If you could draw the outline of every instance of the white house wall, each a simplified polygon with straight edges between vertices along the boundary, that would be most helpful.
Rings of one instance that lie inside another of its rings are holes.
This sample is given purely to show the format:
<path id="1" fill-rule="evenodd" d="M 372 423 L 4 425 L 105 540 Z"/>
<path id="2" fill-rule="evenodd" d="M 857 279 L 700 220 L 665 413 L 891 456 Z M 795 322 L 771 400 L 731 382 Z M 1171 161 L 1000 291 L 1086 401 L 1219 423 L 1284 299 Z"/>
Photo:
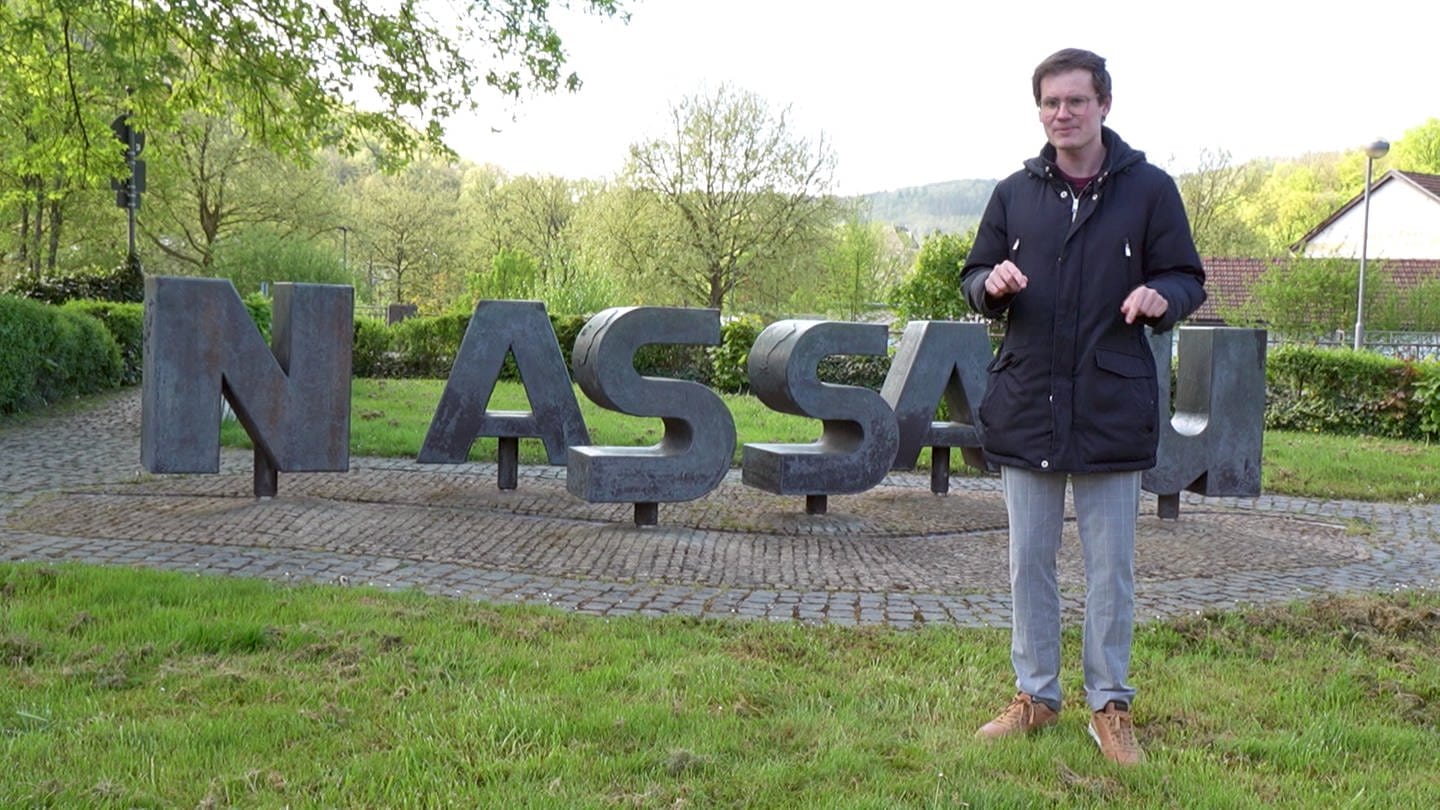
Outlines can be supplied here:
<path id="1" fill-rule="evenodd" d="M 1369 235 L 1366 255 L 1370 258 L 1415 259 L 1440 259 L 1440 202 L 1422 191 L 1399 179 L 1392 179 L 1371 193 Z M 1357 204 L 1320 233 L 1312 237 L 1304 251 L 1306 256 L 1320 258 L 1359 258 L 1362 242 L 1364 205 Z"/>

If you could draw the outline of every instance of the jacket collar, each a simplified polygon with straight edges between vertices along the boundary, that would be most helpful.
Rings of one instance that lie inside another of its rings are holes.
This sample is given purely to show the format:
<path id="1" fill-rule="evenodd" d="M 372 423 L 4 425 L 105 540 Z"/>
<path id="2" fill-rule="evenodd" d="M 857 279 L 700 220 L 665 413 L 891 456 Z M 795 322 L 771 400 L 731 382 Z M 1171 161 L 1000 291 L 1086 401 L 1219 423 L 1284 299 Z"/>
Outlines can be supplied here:
<path id="1" fill-rule="evenodd" d="M 1102 126 L 1101 135 L 1106 154 L 1099 177 L 1103 178 L 1145 161 L 1145 155 L 1142 151 L 1131 148 L 1119 135 L 1108 127 Z M 1024 165 L 1029 172 L 1041 179 L 1048 181 L 1058 179 L 1060 175 L 1055 163 L 1057 151 L 1053 145 L 1046 143 L 1038 155 L 1025 161 Z"/>

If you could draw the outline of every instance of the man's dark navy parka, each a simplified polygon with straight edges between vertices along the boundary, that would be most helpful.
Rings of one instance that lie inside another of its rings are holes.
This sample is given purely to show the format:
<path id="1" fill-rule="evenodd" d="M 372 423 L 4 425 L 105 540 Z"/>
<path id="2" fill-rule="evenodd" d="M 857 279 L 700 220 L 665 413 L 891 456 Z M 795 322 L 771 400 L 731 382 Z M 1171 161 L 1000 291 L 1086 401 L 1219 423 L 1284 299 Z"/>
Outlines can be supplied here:
<path id="1" fill-rule="evenodd" d="M 1101 173 L 1077 197 L 1054 164 L 1056 150 L 1050 145 L 995 187 L 960 279 L 967 300 L 978 313 L 1005 321 L 1004 340 L 989 368 L 987 390 L 979 410 L 985 456 L 990 463 L 1053 472 L 1143 471 L 1156 463 L 1158 417 L 1156 368 L 1143 327 L 1165 332 L 1204 303 L 1204 274 L 1175 182 L 1107 128 L 1101 128 L 1106 155 Z M 1159 318 L 1127 325 L 1120 307 L 1131 291 L 1146 284 L 1168 300 L 1167 312 Z M 993 266 L 1008 258 L 1029 278 L 1024 291 L 988 302 L 983 284 Z"/>

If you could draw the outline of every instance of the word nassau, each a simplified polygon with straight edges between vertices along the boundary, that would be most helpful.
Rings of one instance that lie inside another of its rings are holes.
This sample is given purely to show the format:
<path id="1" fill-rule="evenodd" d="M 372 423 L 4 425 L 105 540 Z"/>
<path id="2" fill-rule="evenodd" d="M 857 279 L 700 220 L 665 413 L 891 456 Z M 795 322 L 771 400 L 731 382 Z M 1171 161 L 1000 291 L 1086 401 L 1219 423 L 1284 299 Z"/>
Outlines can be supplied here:
<path id="1" fill-rule="evenodd" d="M 479 436 L 499 439 L 498 485 L 515 488 L 519 438 L 540 439 L 551 465 L 565 465 L 568 492 L 589 502 L 633 503 L 636 524 L 656 523 L 659 503 L 695 500 L 716 489 L 731 465 L 737 439 L 732 415 L 716 393 L 699 383 L 639 375 L 633 355 L 647 344 L 719 345 L 722 325 L 717 310 L 659 307 L 612 308 L 596 315 L 579 331 L 572 354 L 573 382 L 597 405 L 626 414 L 663 420 L 664 436 L 652 447 L 593 446 L 576 400 L 571 375 L 542 303 L 527 301 L 480 301 L 475 308 L 417 460 L 422 463 L 461 464 Z M 275 284 L 271 346 L 267 346 L 232 285 L 224 280 L 156 276 L 145 281 L 141 464 L 152 473 L 216 473 L 219 469 L 218 413 L 222 396 L 230 404 L 255 446 L 255 495 L 268 498 L 278 492 L 278 472 L 348 471 L 354 290 L 343 285 Z M 771 409 L 820 420 L 820 436 L 813 443 L 744 445 L 741 482 L 775 494 L 805 496 L 808 513 L 823 513 L 828 495 L 862 492 L 880 483 L 891 469 L 913 469 L 923 447 L 932 449 L 932 490 L 943 493 L 948 482 L 950 448 L 959 448 L 967 463 L 982 468 L 983 425 L 973 418 L 984 395 L 991 350 L 984 324 L 928 321 L 907 324 L 881 390 L 820 382 L 815 369 L 830 355 L 886 355 L 888 334 L 884 325 L 784 319 L 764 329 L 750 350 L 747 369 L 752 393 Z M 1170 333 L 1150 337 L 1158 386 L 1155 429 L 1160 430 L 1159 464 L 1144 474 L 1143 487 L 1160 496 L 1160 515 L 1177 517 L 1180 491 L 1237 496 L 1258 495 L 1263 427 L 1265 334 L 1258 329 L 1182 328 L 1174 413 L 1171 408 Z M 514 356 L 532 411 L 489 411 L 488 405 L 506 356 Z M 943 397 L 951 420 L 934 419 Z"/>

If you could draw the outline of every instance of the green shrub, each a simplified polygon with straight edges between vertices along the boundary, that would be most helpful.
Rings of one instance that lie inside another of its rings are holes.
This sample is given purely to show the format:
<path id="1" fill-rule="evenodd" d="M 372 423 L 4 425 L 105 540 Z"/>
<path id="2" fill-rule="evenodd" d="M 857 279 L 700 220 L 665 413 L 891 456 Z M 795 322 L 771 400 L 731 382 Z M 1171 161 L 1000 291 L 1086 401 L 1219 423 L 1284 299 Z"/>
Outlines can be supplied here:
<path id="1" fill-rule="evenodd" d="M 1429 441 L 1440 437 L 1440 363 L 1423 363 L 1417 367 L 1418 373 L 1414 386 L 1414 407 L 1416 411 L 1419 431 Z"/>
<path id="2" fill-rule="evenodd" d="M 452 314 L 438 316 L 409 318 L 390 327 L 392 351 L 398 353 L 394 376 L 420 378 L 449 378 L 456 354 L 470 318 L 469 314 Z"/>
<path id="3" fill-rule="evenodd" d="M 1395 360 L 1371 353 L 1340 349 L 1287 346 L 1270 352 L 1267 362 L 1267 393 L 1266 428 L 1350 435 L 1368 435 L 1396 438 L 1415 438 L 1420 435 L 1421 413 L 1413 404 L 1417 367 L 1413 362 Z"/>
<path id="4" fill-rule="evenodd" d="M 280 282 L 325 284 L 351 284 L 353 279 L 343 266 L 342 261 L 329 240 L 300 237 L 296 235 L 284 236 L 265 226 L 255 226 L 217 244 L 213 265 L 206 273 L 213 277 L 229 279 L 240 293 L 247 296 L 261 291 L 265 285 Z"/>
<path id="5" fill-rule="evenodd" d="M 961 272 L 973 244 L 974 235 L 973 231 L 967 234 L 934 233 L 926 237 L 916 257 L 915 266 L 902 282 L 891 292 L 890 302 L 902 321 L 919 320 L 947 320 L 965 318 L 973 313 L 964 298 L 960 283 Z"/>
<path id="6" fill-rule="evenodd" d="M 391 364 L 391 335 L 390 330 L 383 321 L 375 318 L 361 317 L 355 319 L 354 324 L 352 359 L 352 374 L 357 377 L 374 378 L 391 377 L 395 375 L 388 369 Z"/>
<path id="7" fill-rule="evenodd" d="M 878 392 L 882 387 L 889 370 L 891 360 L 889 356 L 855 355 L 836 355 L 824 358 L 818 365 L 817 376 L 823 382 L 869 388 Z"/>
<path id="8" fill-rule="evenodd" d="M 746 315 L 723 323 L 721 331 L 721 345 L 709 348 L 710 374 L 710 385 L 720 391 L 728 393 L 741 393 L 748 391 L 749 385 L 747 364 L 749 352 L 759 334 L 766 326 L 758 316 Z"/>
<path id="9" fill-rule="evenodd" d="M 562 315 L 550 314 L 550 319 L 563 356 L 566 360 L 567 366 L 571 364 L 574 344 L 579 332 L 589 320 L 589 316 L 581 315 Z"/>
<path id="10" fill-rule="evenodd" d="M 123 368 L 119 346 L 99 320 L 81 313 L 9 296 L 0 296 L 0 413 L 10 413 L 117 386 L 122 378 Z"/>
<path id="11" fill-rule="evenodd" d="M 140 303 L 144 296 L 144 273 L 138 260 L 128 260 L 111 269 L 89 268 L 65 274 L 37 278 L 26 276 L 20 278 L 7 290 L 10 294 L 58 305 L 73 300 L 95 300 Z"/>
<path id="12" fill-rule="evenodd" d="M 257 292 L 243 296 L 242 301 L 267 344 L 271 338 L 272 315 L 273 309 L 272 300 Z"/>
<path id="13" fill-rule="evenodd" d="M 122 370 L 121 385 L 137 385 L 141 380 L 143 356 L 143 305 L 139 303 L 117 302 L 89 300 L 77 300 L 66 303 L 64 309 L 81 313 L 97 319 L 113 337 L 119 347 L 122 360 Z"/>

